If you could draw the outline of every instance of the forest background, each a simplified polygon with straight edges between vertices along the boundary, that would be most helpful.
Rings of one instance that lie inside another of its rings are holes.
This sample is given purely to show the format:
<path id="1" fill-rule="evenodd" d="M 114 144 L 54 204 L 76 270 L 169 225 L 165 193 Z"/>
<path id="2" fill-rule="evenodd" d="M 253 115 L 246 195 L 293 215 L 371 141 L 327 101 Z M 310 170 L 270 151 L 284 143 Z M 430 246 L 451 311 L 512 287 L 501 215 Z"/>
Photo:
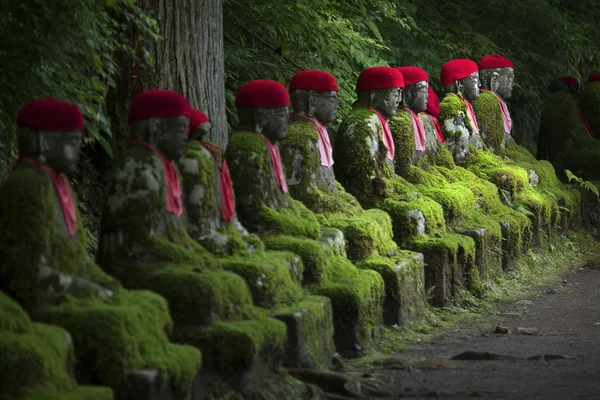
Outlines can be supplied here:
<path id="1" fill-rule="evenodd" d="M 122 149 L 127 140 L 126 117 L 128 105 L 136 93 L 151 87 L 164 87 L 180 91 L 189 98 L 192 105 L 206 110 L 215 125 L 211 139 L 222 146 L 226 145 L 228 134 L 237 123 L 234 102 L 236 90 L 250 79 L 273 79 L 286 84 L 297 71 L 304 69 L 324 69 L 335 76 L 341 89 L 337 119 L 329 131 L 333 132 L 355 99 L 354 89 L 357 76 L 365 68 L 377 65 L 417 65 L 429 72 L 431 85 L 440 95 L 439 72 L 444 62 L 454 58 L 469 58 L 475 61 L 487 54 L 499 53 L 509 58 L 516 64 L 515 90 L 509 105 L 515 122 L 514 133 L 517 141 L 534 151 L 541 107 L 550 80 L 567 75 L 586 80 L 588 73 L 600 70 L 600 0 L 586 0 L 280 0 L 1 0 L 0 9 L 0 180 L 8 174 L 16 158 L 15 121 L 19 108 L 32 98 L 51 96 L 77 103 L 86 117 L 86 133 L 80 172 L 73 180 L 87 227 L 92 233 L 96 232 L 105 181 L 113 156 Z"/>

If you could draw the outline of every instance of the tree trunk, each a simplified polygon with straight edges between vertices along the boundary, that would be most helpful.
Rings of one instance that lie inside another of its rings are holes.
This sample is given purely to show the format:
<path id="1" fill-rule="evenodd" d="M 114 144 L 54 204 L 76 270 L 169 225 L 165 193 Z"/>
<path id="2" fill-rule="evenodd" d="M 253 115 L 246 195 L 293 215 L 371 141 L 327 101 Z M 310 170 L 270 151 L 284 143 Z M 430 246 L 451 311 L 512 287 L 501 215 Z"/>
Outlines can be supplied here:
<path id="1" fill-rule="evenodd" d="M 127 57 L 123 62 L 119 87 L 116 102 L 119 136 L 123 135 L 127 128 L 123 126 L 126 121 L 125 116 L 134 97 L 141 91 L 153 88 L 170 89 L 182 93 L 189 101 L 191 106 L 204 112 L 210 119 L 213 127 L 207 139 L 224 148 L 227 144 L 228 134 L 226 114 L 224 77 L 223 18 L 223 0 L 138 0 L 138 4 L 157 22 L 162 39 L 158 41 L 146 38 L 136 44 L 136 57 Z M 145 49 L 153 59 L 153 65 L 145 68 L 140 65 Z"/>

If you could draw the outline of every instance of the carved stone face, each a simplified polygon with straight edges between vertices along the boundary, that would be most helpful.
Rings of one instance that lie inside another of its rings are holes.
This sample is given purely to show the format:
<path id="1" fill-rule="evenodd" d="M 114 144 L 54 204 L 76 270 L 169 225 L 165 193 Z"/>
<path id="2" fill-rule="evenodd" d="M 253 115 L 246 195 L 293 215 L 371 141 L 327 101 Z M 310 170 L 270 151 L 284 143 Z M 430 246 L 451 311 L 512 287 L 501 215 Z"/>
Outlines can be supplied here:
<path id="1" fill-rule="evenodd" d="M 425 81 L 421 81 L 406 87 L 404 93 L 404 98 L 403 102 L 406 107 L 417 113 L 425 111 L 427 107 L 428 93 L 428 82 Z"/>
<path id="2" fill-rule="evenodd" d="M 285 132 L 288 126 L 289 114 L 289 107 L 278 107 L 274 108 L 257 108 L 258 117 L 256 122 L 259 129 L 257 131 L 263 134 L 273 143 L 274 143 L 285 138 Z"/>
<path id="3" fill-rule="evenodd" d="M 394 116 L 399 105 L 402 100 L 402 88 L 392 88 L 390 89 L 381 89 L 372 91 L 371 106 L 373 108 L 383 115 L 386 118 L 390 118 Z"/>
<path id="4" fill-rule="evenodd" d="M 333 121 L 334 119 L 338 104 L 338 93 L 335 91 L 329 91 L 325 92 L 312 92 L 311 97 L 314 109 L 314 117 L 320 122 L 325 125 Z"/>
<path id="5" fill-rule="evenodd" d="M 150 134 L 156 138 L 156 147 L 168 160 L 175 160 L 180 158 L 184 155 L 184 150 L 188 137 L 189 118 L 186 116 L 177 116 L 175 117 L 168 117 L 152 118 L 150 124 L 150 129 L 155 131 Z"/>
<path id="6" fill-rule="evenodd" d="M 464 98 L 470 101 L 475 100 L 480 96 L 480 90 L 479 73 L 475 72 L 467 77 L 459 81 L 459 86 L 461 87 L 461 91 Z"/>
<path id="7" fill-rule="evenodd" d="M 508 99 L 512 96 L 512 92 L 514 85 L 514 76 L 515 76 L 513 68 L 508 67 L 500 69 L 496 76 L 492 76 L 491 86 L 491 90 L 497 94 L 500 97 L 504 99 Z"/>
<path id="8" fill-rule="evenodd" d="M 82 133 L 81 131 L 71 131 L 67 132 L 39 132 L 42 146 L 42 150 L 41 154 L 44 154 L 46 164 L 55 171 L 67 174 L 72 174 L 76 172 L 80 156 Z"/>

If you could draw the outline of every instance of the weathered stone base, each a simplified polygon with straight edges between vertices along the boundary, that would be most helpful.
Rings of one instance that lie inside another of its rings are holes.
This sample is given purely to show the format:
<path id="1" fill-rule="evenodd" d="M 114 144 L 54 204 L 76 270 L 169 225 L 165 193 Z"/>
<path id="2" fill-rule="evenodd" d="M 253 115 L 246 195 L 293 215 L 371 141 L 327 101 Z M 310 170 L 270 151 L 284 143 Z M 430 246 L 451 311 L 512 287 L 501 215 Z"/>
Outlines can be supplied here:
<path id="1" fill-rule="evenodd" d="M 194 394 L 191 387 L 197 383 L 191 384 L 188 390 L 183 393 L 175 389 L 172 384 L 163 382 L 159 372 L 154 369 L 146 368 L 128 374 L 125 381 L 120 387 L 115 390 L 115 395 L 114 400 L 136 400 L 140 399 L 149 400 L 194 400 Z"/>
<path id="2" fill-rule="evenodd" d="M 382 276 L 385 287 L 385 297 L 383 305 L 383 321 L 386 326 L 399 325 L 408 320 L 415 319 L 421 315 L 425 300 L 424 263 L 422 254 L 408 251 L 400 251 L 395 257 L 372 256 L 358 264 L 359 268 L 374 270 Z"/>
<path id="3" fill-rule="evenodd" d="M 475 243 L 475 256 L 474 269 L 470 271 L 465 271 L 465 276 L 467 284 L 467 288 L 474 294 L 478 295 L 482 294 L 482 288 L 481 283 L 500 275 L 502 271 L 503 252 L 502 245 L 502 239 L 496 238 L 489 234 L 484 228 L 465 231 L 461 234 L 471 237 Z"/>
<path id="4" fill-rule="evenodd" d="M 411 249 L 423 253 L 425 265 L 425 291 L 432 289 L 432 297 L 429 301 L 435 306 L 445 306 L 456 296 L 465 285 L 465 272 L 474 270 L 475 254 L 475 243 L 470 237 L 453 234 L 446 234 L 440 237 L 419 236 L 412 241 L 410 245 Z"/>
<path id="5" fill-rule="evenodd" d="M 333 340 L 333 320 L 331 303 L 328 298 L 320 296 L 309 296 L 297 304 L 287 307 L 274 310 L 272 317 L 281 321 L 286 324 L 287 332 L 287 338 L 284 365 L 288 367 L 311 368 L 327 368 L 331 366 L 331 361 L 335 352 L 335 348 Z"/>

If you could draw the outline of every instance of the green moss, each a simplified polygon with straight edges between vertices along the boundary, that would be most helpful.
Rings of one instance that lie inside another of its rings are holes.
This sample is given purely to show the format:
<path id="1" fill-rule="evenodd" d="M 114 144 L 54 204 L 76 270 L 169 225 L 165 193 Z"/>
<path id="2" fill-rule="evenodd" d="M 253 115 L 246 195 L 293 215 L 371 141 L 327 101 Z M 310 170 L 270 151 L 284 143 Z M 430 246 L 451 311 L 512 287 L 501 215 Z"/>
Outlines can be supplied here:
<path id="1" fill-rule="evenodd" d="M 408 111 L 399 108 L 395 116 L 389 119 L 389 125 L 393 137 L 395 148 L 394 162 L 396 174 L 397 173 L 402 176 L 408 172 L 412 165 L 413 158 L 415 153 L 415 142 L 412 121 Z"/>
<path id="2" fill-rule="evenodd" d="M 271 236 L 265 239 L 265 244 L 268 250 L 290 251 L 300 256 L 304 266 L 304 272 L 302 282 L 306 284 L 321 282 L 326 279 L 326 258 L 325 251 L 321 245 L 316 241 L 311 239 L 307 239 L 289 236 Z"/>
<path id="3" fill-rule="evenodd" d="M 446 121 L 455 121 L 460 115 L 461 113 L 466 116 L 467 114 L 467 105 L 455 94 L 448 92 L 440 103 L 440 114 L 438 117 L 444 131 L 444 135 L 447 140 L 457 140 L 463 133 L 459 130 L 455 130 L 449 129 L 450 125 L 446 124 Z M 473 131 L 473 127 L 469 118 L 465 118 L 465 126 L 471 135 Z"/>
<path id="4" fill-rule="evenodd" d="M 506 161 L 502 160 L 495 154 L 486 150 L 475 152 L 471 152 L 465 161 L 465 167 L 480 177 L 493 183 L 500 188 L 508 191 L 512 197 L 525 188 L 529 186 L 529 179 L 527 170 L 519 166 L 510 160 Z"/>
<path id="5" fill-rule="evenodd" d="M 382 320 L 382 307 L 384 296 L 384 284 L 380 275 L 374 271 L 357 269 L 351 262 L 340 256 L 329 259 L 327 267 L 327 280 L 316 285 L 310 286 L 310 292 L 331 298 L 334 320 L 334 331 L 336 347 L 339 352 L 355 352 L 357 348 L 351 348 L 357 344 L 364 349 L 373 345 L 371 340 L 373 335 L 377 336 Z"/>
<path id="6" fill-rule="evenodd" d="M 69 364 L 75 357 L 68 333 L 63 328 L 41 324 L 32 324 L 22 308 L 12 299 L 0 291 L 0 383 L 3 398 L 44 399 L 67 399 L 78 400 L 97 399 L 108 400 L 113 398 L 111 389 L 102 387 L 78 387 L 67 369 Z"/>
<path id="7" fill-rule="evenodd" d="M 480 132 L 480 135 L 489 149 L 495 152 L 503 147 L 504 139 L 504 126 L 499 102 L 494 94 L 486 91 L 481 91 L 479 98 L 473 101 L 472 105 L 475 112 Z"/>
<path id="8" fill-rule="evenodd" d="M 238 373 L 250 369 L 260 357 L 266 357 L 275 355 L 275 359 L 279 358 L 285 350 L 286 336 L 286 327 L 283 322 L 261 315 L 254 314 L 251 319 L 225 322 L 217 322 L 206 327 L 182 331 L 177 334 L 178 340 L 195 346 L 201 349 L 203 356 L 203 367 L 229 374 Z"/>
<path id="9" fill-rule="evenodd" d="M 364 211 L 358 215 L 352 216 L 337 213 L 333 214 L 323 214 L 319 215 L 319 220 L 322 225 L 336 228 L 341 230 L 344 234 L 344 238 L 346 242 L 346 252 L 349 258 L 354 261 L 359 261 L 376 254 L 380 254 L 385 255 L 394 253 L 397 246 L 392 239 L 393 235 L 391 219 L 389 215 L 383 211 L 376 209 L 371 209 Z"/>
<path id="10" fill-rule="evenodd" d="M 581 110 L 585 116 L 588 124 L 597 138 L 600 136 L 600 82 L 595 81 L 593 82 L 587 82 L 583 88 L 580 95 L 579 103 Z"/>
<path id="11" fill-rule="evenodd" d="M 333 327 L 333 318 L 330 298 L 319 296 L 307 296 L 301 301 L 292 305 L 278 308 L 273 311 L 274 317 L 285 322 L 288 327 L 287 334 L 288 349 L 287 360 L 288 364 L 296 366 L 321 369 L 326 369 L 330 366 L 335 350 L 333 339 L 334 332 Z"/>
<path id="12" fill-rule="evenodd" d="M 374 182 L 382 179 L 391 177 L 392 170 L 387 171 L 383 168 L 387 151 L 382 141 L 381 127 L 377 117 L 373 112 L 357 104 L 344 120 L 338 130 L 334 146 L 334 169 L 336 177 L 345 189 L 357 198 L 364 207 L 370 208 L 376 203 L 378 196 L 374 187 Z"/>
<path id="13" fill-rule="evenodd" d="M 260 217 L 264 224 L 261 235 L 266 236 L 274 234 L 291 235 L 314 239 L 318 239 L 320 235 L 320 226 L 314 214 L 301 203 L 290 198 L 289 201 L 289 207 L 282 208 L 278 210 L 262 205 L 260 212 Z"/>
<path id="14" fill-rule="evenodd" d="M 2 184 L 0 188 L 0 258 L 4 260 L 0 267 L 0 273 L 3 278 L 0 284 L 0 288 L 20 303 L 26 310 L 30 310 L 41 302 L 54 301 L 59 294 L 47 292 L 38 278 L 39 259 L 44 255 L 47 265 L 61 272 L 76 277 L 90 280 L 109 288 L 115 289 L 120 286 L 114 279 L 105 274 L 89 261 L 87 256 L 85 231 L 78 217 L 78 232 L 71 238 L 66 232 L 63 218 L 55 198 L 55 191 L 47 173 L 28 164 L 21 163 Z M 17 248 L 23 253 L 17 258 L 12 255 Z"/>
<path id="15" fill-rule="evenodd" d="M 242 277 L 248 285 L 252 294 L 254 304 L 263 307 L 272 307 L 276 304 L 289 304 L 298 300 L 302 295 L 302 290 L 298 284 L 292 280 L 290 272 L 291 267 L 295 262 L 295 254 L 288 252 L 270 252 L 265 255 L 254 255 L 230 259 L 225 259 L 221 260 L 220 265 L 224 270 L 233 272 Z M 298 271 L 301 276 L 303 271 Z"/>
<path id="16" fill-rule="evenodd" d="M 122 292 L 118 299 L 107 301 L 96 299 L 73 299 L 66 303 L 50 308 L 47 321 L 65 327 L 73 336 L 77 357 L 81 367 L 96 379 L 112 387 L 117 387 L 127 373 L 145 367 L 156 368 L 161 374 L 163 384 L 173 384 L 178 392 L 186 393 L 200 365 L 200 352 L 192 347 L 170 344 L 164 330 L 169 330 L 172 325 L 166 301 L 152 292 L 138 291 L 136 292 Z"/>

